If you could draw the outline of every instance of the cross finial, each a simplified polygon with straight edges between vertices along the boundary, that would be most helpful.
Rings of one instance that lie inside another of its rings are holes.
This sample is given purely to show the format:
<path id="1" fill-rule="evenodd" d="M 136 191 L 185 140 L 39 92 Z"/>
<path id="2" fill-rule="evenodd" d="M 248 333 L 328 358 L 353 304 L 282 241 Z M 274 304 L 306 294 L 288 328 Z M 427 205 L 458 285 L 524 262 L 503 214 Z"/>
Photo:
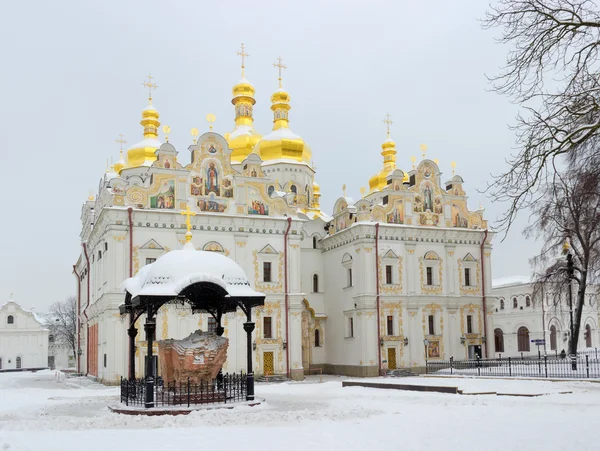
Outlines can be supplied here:
<path id="1" fill-rule="evenodd" d="M 190 242 L 192 237 L 191 228 L 192 230 L 192 225 L 190 219 L 191 216 L 195 216 L 196 214 L 195 212 L 191 211 L 189 205 L 187 205 L 187 209 L 180 212 L 181 214 L 186 216 L 186 221 L 187 231 L 185 236 L 186 238 L 186 243 Z"/>
<path id="2" fill-rule="evenodd" d="M 314 171 L 316 172 L 317 168 L 317 166 L 314 160 L 312 160 L 311 163 L 311 165 Z"/>
<path id="3" fill-rule="evenodd" d="M 245 57 L 247 57 L 250 55 L 246 53 L 245 52 L 245 47 L 243 43 L 241 43 L 241 51 L 238 51 L 236 55 L 241 56 L 242 63 L 241 67 L 242 71 L 242 77 L 244 77 L 245 61 Z"/>
<path id="4" fill-rule="evenodd" d="M 386 116 L 384 120 L 382 121 L 386 124 L 387 134 L 388 139 L 390 136 L 390 125 L 394 124 L 393 123 L 391 119 L 391 115 L 390 114 L 386 114 Z"/>
<path id="5" fill-rule="evenodd" d="M 281 57 L 277 57 L 278 61 L 277 63 L 273 63 L 273 66 L 278 68 L 279 78 L 278 77 L 279 82 L 279 86 L 281 89 L 282 85 L 282 69 L 286 69 L 288 67 L 282 64 L 282 59 Z"/>
<path id="6" fill-rule="evenodd" d="M 147 77 L 148 80 L 143 82 L 142 84 L 143 86 L 148 88 L 149 90 L 149 101 L 151 104 L 152 98 L 152 89 L 156 89 L 158 88 L 157 84 L 152 82 L 154 78 L 149 74 Z"/>
<path id="7" fill-rule="evenodd" d="M 422 158 L 425 159 L 425 154 L 427 149 L 427 145 L 426 144 L 422 144 L 421 143 L 420 148 L 422 152 Z"/>
<path id="8" fill-rule="evenodd" d="M 343 192 L 343 197 L 346 197 L 346 184 L 343 184 L 342 188 Z"/>
<path id="9" fill-rule="evenodd" d="M 452 173 L 453 177 L 455 175 L 456 163 L 457 162 L 452 161 L 451 164 L 452 169 Z"/>
<path id="10" fill-rule="evenodd" d="M 122 152 L 123 148 L 123 144 L 125 144 L 128 142 L 124 139 L 124 135 L 121 133 L 117 139 L 114 141 L 120 144 L 120 149 Z"/>

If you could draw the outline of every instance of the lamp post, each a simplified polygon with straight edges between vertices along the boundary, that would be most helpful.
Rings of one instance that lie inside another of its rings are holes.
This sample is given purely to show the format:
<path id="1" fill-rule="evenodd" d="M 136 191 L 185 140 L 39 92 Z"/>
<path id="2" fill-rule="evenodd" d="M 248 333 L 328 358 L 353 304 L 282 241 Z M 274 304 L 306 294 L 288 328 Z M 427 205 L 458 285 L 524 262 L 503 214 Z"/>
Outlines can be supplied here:
<path id="1" fill-rule="evenodd" d="M 428 347 L 429 341 L 428 339 L 424 339 L 423 341 L 425 352 L 425 358 L 426 366 L 427 368 L 428 352 Z"/>
<path id="2" fill-rule="evenodd" d="M 570 251 L 570 246 L 568 240 L 565 240 L 565 243 L 563 245 L 563 253 L 566 253 L 567 263 L 568 290 L 569 304 L 570 328 L 570 355 L 572 366 L 572 370 L 577 370 L 576 353 L 576 347 L 574 333 L 573 308 L 572 291 L 572 281 L 574 277 L 574 268 L 573 257 Z"/>

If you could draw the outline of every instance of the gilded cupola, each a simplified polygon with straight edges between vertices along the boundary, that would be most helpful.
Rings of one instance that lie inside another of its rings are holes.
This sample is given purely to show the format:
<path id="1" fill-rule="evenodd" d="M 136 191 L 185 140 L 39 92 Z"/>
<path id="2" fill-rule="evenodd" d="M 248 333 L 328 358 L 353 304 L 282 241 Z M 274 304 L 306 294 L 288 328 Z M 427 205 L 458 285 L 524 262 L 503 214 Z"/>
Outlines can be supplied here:
<path id="1" fill-rule="evenodd" d="M 291 109 L 289 93 L 282 88 L 281 70 L 287 67 L 281 64 L 281 58 L 279 58 L 277 63 L 273 65 L 279 68 L 279 88 L 271 97 L 271 109 L 274 115 L 272 132 L 261 139 L 257 145 L 259 154 L 263 161 L 276 160 L 292 160 L 305 163 L 310 164 L 312 152 L 307 143 L 299 136 L 293 133 L 289 126 L 289 110 Z"/>
<path id="2" fill-rule="evenodd" d="M 160 124 L 159 119 L 159 114 L 152 104 L 151 90 L 157 88 L 156 84 L 152 82 L 153 77 L 149 75 L 148 81 L 143 83 L 144 86 L 149 88 L 149 101 L 148 105 L 142 112 L 142 119 L 140 123 L 143 127 L 143 140 L 130 147 L 127 152 L 127 168 L 133 168 L 143 166 L 151 166 L 156 159 L 155 152 L 161 144 L 158 138 L 158 132 Z"/>
<path id="3" fill-rule="evenodd" d="M 231 159 L 233 163 L 240 163 L 250 154 L 261 137 L 254 128 L 253 121 L 253 107 L 256 102 L 254 97 L 255 93 L 255 88 L 245 77 L 245 59 L 248 55 L 246 52 L 242 43 L 241 52 L 236 53 L 242 58 L 242 78 L 232 89 L 233 98 L 232 103 L 235 108 L 235 127 L 231 133 L 226 133 L 224 137 L 227 141 L 229 146 L 232 150 Z"/>
<path id="4" fill-rule="evenodd" d="M 375 175 L 369 180 L 370 193 L 377 191 L 381 191 L 387 184 L 387 176 L 396 169 L 396 151 L 395 142 L 391 139 L 390 134 L 389 127 L 392 123 L 389 113 L 383 122 L 387 124 L 387 138 L 382 145 L 382 150 L 381 154 L 383 157 L 383 169 Z"/>

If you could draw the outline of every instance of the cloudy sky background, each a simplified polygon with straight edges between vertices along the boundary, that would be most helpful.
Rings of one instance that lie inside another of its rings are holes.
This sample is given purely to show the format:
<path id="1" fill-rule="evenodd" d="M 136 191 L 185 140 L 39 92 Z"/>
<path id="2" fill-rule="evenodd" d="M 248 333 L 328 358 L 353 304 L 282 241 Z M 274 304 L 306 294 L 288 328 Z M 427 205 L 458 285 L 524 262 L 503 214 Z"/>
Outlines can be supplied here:
<path id="1" fill-rule="evenodd" d="M 347 183 L 349 195 L 359 199 L 359 190 L 382 167 L 381 144 L 385 138 L 384 114 L 392 114 L 392 136 L 397 144 L 399 168 L 410 169 L 410 156 L 420 156 L 419 145 L 426 142 L 428 158 L 439 158 L 444 180 L 451 175 L 451 160 L 457 163 L 457 173 L 463 176 L 471 210 L 484 204 L 487 218 L 493 221 L 506 206 L 492 203 L 476 190 L 485 188 L 491 174 L 502 170 L 514 144 L 514 133 L 508 129 L 519 108 L 491 91 L 484 74 L 495 75 L 504 62 L 507 48 L 494 42 L 497 31 L 482 31 L 479 21 L 487 8 L 484 1 L 274 1 L 102 1 L 65 0 L 57 2 L 9 2 L 4 6 L 0 40 L 4 66 L 0 72 L 3 182 L 2 220 L 0 224 L 0 303 L 13 296 L 22 306 L 45 310 L 51 302 L 75 293 L 75 279 L 71 272 L 78 257 L 81 205 L 91 191 L 96 192 L 108 158 L 118 159 L 117 135 L 122 132 L 130 145 L 141 139 L 140 113 L 146 104 L 147 91 L 140 84 L 150 72 L 160 86 L 153 100 L 163 122 L 172 128 L 170 140 L 179 151 L 182 163 L 189 163 L 190 128 L 207 131 L 206 113 L 216 114 L 215 132 L 224 133 L 233 129 L 232 87 L 240 77 L 238 49 L 243 41 L 249 53 L 246 74 L 256 87 L 255 126 L 264 135 L 271 129 L 270 95 L 277 87 L 277 71 L 272 65 L 279 55 L 288 67 L 284 74 L 284 85 L 291 95 L 290 126 L 311 144 L 322 194 L 322 207 L 329 212 Z M 523 214 L 504 242 L 496 238 L 493 256 L 493 277 L 529 274 L 529 259 L 539 247 L 520 234 L 528 218 Z"/>

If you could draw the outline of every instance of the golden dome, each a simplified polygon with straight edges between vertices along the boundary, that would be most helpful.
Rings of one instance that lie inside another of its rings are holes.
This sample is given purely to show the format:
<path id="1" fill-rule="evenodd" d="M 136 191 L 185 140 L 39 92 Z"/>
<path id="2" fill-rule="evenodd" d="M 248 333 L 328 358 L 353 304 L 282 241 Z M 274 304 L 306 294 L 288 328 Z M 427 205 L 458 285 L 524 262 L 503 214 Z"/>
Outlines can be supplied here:
<path id="1" fill-rule="evenodd" d="M 161 145 L 158 139 L 158 131 L 160 124 L 158 111 L 153 106 L 151 102 L 153 98 L 149 98 L 149 104 L 142 112 L 142 119 L 140 123 L 144 128 L 144 139 L 138 143 L 129 148 L 127 152 L 127 168 L 146 166 L 151 166 L 156 159 L 155 152 Z"/>
<path id="2" fill-rule="evenodd" d="M 232 149 L 231 160 L 235 163 L 241 163 L 253 150 L 258 141 L 261 139 L 261 135 L 254 130 L 253 121 L 253 106 L 256 102 L 254 97 L 255 89 L 253 85 L 244 77 L 233 87 L 232 92 L 233 96 L 232 103 L 235 107 L 235 125 L 234 130 L 230 133 L 226 133 L 224 137 L 228 142 L 229 147 Z"/>
<path id="3" fill-rule="evenodd" d="M 320 194 L 320 188 L 319 184 L 315 181 L 313 181 L 313 194 Z"/>
<path id="4" fill-rule="evenodd" d="M 303 162 L 310 164 L 312 153 L 310 148 L 303 138 L 293 133 L 289 126 L 288 115 L 291 108 L 289 94 L 280 87 L 271 97 L 271 109 L 274 113 L 273 128 L 272 132 L 261 139 L 258 143 L 258 152 L 263 161 L 285 159 Z"/>
<path id="5" fill-rule="evenodd" d="M 125 163 L 123 155 L 123 151 L 121 149 L 120 154 L 120 156 L 119 160 L 115 163 L 114 168 L 114 170 L 115 172 L 120 174 L 121 170 L 125 167 Z"/>
<path id="6" fill-rule="evenodd" d="M 387 176 L 396 169 L 396 153 L 395 142 L 390 138 L 388 133 L 388 138 L 382 145 L 382 150 L 381 154 L 384 158 L 384 165 L 382 170 L 372 177 L 369 181 L 370 193 L 377 191 L 381 191 L 387 184 Z"/>

